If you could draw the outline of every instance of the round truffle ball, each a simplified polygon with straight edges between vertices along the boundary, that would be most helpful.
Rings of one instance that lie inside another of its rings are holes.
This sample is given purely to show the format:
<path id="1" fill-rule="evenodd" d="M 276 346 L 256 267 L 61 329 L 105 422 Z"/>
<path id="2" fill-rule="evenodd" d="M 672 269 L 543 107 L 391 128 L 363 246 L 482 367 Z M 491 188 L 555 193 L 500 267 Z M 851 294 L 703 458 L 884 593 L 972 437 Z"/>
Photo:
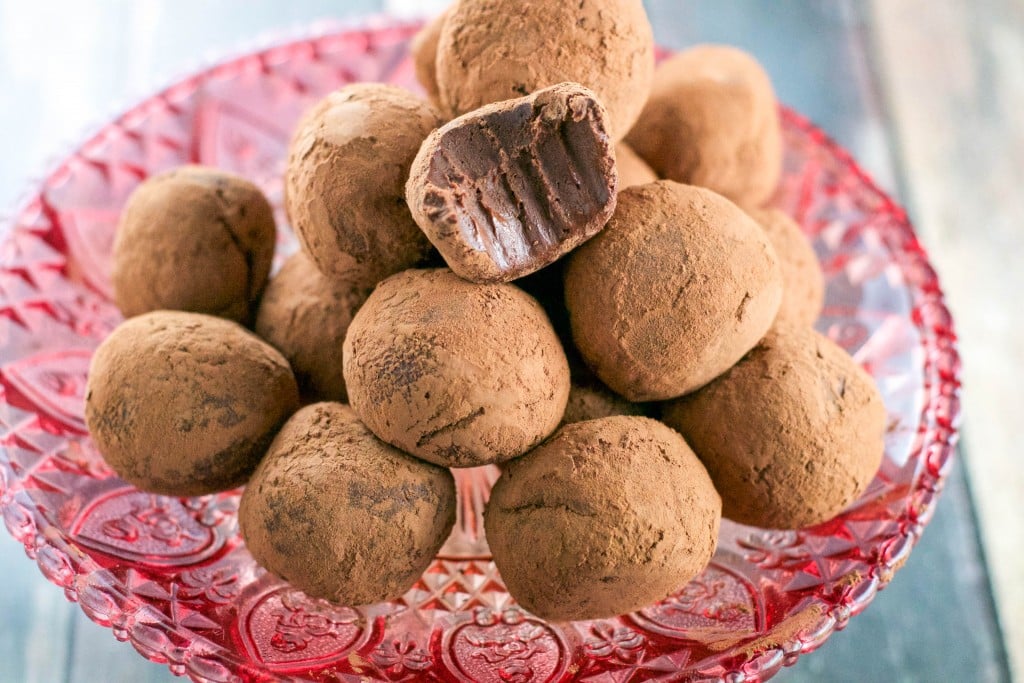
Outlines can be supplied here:
<path id="1" fill-rule="evenodd" d="M 704 467 L 679 434 L 649 418 L 618 416 L 567 425 L 535 451 L 506 465 L 494 487 L 484 515 L 486 534 L 493 558 L 511 595 L 527 610 L 546 619 L 563 621 L 610 617 L 634 611 L 665 597 L 703 571 L 716 549 L 722 504 Z"/>
<path id="2" fill-rule="evenodd" d="M 823 308 L 825 287 L 823 273 L 812 245 L 797 223 L 778 209 L 752 210 L 750 214 L 764 229 L 777 255 L 782 273 L 784 292 L 777 320 L 808 326 L 814 325 Z"/>
<path id="3" fill-rule="evenodd" d="M 435 111 L 424 101 L 400 88 L 382 84 L 351 84 L 329 95 L 303 116 L 291 144 L 285 180 L 285 205 L 302 247 L 321 271 L 330 278 L 353 278 L 371 283 L 417 264 L 429 254 L 430 243 L 413 220 L 405 201 L 405 184 L 412 163 L 424 139 L 440 122 Z"/>
<path id="4" fill-rule="evenodd" d="M 373 284 L 350 279 L 330 279 L 320 273 L 305 254 L 300 251 L 290 257 L 268 285 L 257 314 L 255 329 L 258 334 L 281 352 L 291 365 L 303 395 L 312 400 L 347 400 L 342 367 L 342 348 L 346 332 L 355 313 L 369 295 Z"/>
<path id="5" fill-rule="evenodd" d="M 580 2 L 523 2 L 519 0 L 459 0 L 444 23 L 437 50 L 437 78 L 442 108 L 450 119 L 488 104 L 528 95 L 539 89 L 567 81 L 578 83 L 594 91 L 608 110 L 610 134 L 614 140 L 621 140 L 636 120 L 648 96 L 654 72 L 654 47 L 652 31 L 641 0 L 584 0 Z"/>
<path id="6" fill-rule="evenodd" d="M 439 101 L 439 92 L 436 74 L 436 66 L 438 46 L 444 24 L 450 9 L 435 17 L 415 35 L 410 46 L 417 79 L 433 104 Z"/>
<path id="7" fill-rule="evenodd" d="M 563 418 L 563 424 L 567 424 L 614 416 L 642 416 L 644 412 L 643 407 L 619 397 L 595 380 L 578 380 L 574 378 L 572 382 L 566 409 Z"/>
<path id="8" fill-rule="evenodd" d="M 98 348 L 92 359 L 86 389 L 85 418 L 92 437 L 107 463 L 125 480 L 143 490 L 174 496 L 195 496 L 232 489 L 244 483 L 265 452 L 278 428 L 298 407 L 298 390 L 290 367 L 280 353 L 236 323 L 201 314 L 159 311 L 132 318 L 118 326 Z"/>
<path id="9" fill-rule="evenodd" d="M 624 190 L 619 196 L 617 210 L 607 228 L 571 255 L 565 274 L 566 297 L 574 340 L 584 359 L 599 378 L 615 392 L 634 402 L 674 398 L 699 388 L 732 366 L 761 339 L 774 320 L 782 297 L 782 278 L 774 251 L 759 224 L 732 203 L 710 190 L 664 181 Z"/>
<path id="10" fill-rule="evenodd" d="M 778 324 L 753 351 L 727 373 L 697 393 L 666 405 L 662 420 L 681 431 L 703 461 L 723 499 L 723 515 L 738 522 L 761 527 L 790 529 L 823 522 L 837 515 L 864 492 L 882 463 L 887 416 L 883 401 L 871 377 L 841 348 L 808 327 Z"/>
<path id="11" fill-rule="evenodd" d="M 131 195 L 122 214 L 114 242 L 112 280 L 115 303 L 126 318 L 161 309 L 206 313 L 241 322 L 249 322 L 268 278 L 275 246 L 276 230 L 272 209 L 260 189 L 243 178 L 219 170 L 197 166 L 184 166 L 147 179 Z"/>
<path id="12" fill-rule="evenodd" d="M 661 177 L 709 188 L 745 206 L 760 205 L 772 196 L 781 175 L 783 148 L 778 105 L 769 76 L 753 57 L 738 49 L 726 46 L 702 45 L 680 53 L 659 65 L 650 97 L 635 127 L 625 140 L 648 162 Z"/>
<path id="13" fill-rule="evenodd" d="M 347 605 L 363 605 L 396 599 L 409 590 L 426 569 L 450 533 L 455 520 L 456 490 L 451 471 L 414 459 L 375 438 L 346 404 L 321 403 L 302 408 L 284 425 L 244 491 L 239 508 L 240 530 L 250 552 L 262 566 L 312 597 L 321 598 Z"/>
<path id="14" fill-rule="evenodd" d="M 566 357 L 542 308 L 528 294 L 508 284 L 477 285 L 466 282 L 447 269 L 407 271 L 382 282 L 355 316 L 345 340 L 343 355 L 345 379 L 351 405 L 377 437 L 429 462 L 452 467 L 471 467 L 500 462 L 522 455 L 552 433 L 562 419 L 569 390 L 569 372 Z"/>
<path id="15" fill-rule="evenodd" d="M 630 147 L 625 143 L 620 142 L 616 147 L 616 161 L 618 173 L 620 191 L 629 187 L 656 182 L 659 178 L 655 171 Z"/>

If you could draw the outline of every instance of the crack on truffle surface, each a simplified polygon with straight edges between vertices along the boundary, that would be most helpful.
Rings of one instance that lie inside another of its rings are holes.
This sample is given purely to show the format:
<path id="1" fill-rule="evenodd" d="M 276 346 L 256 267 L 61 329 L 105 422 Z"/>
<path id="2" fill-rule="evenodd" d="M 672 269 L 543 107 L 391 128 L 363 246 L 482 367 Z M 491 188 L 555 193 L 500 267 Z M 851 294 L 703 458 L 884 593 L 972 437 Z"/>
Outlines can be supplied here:
<path id="1" fill-rule="evenodd" d="M 463 417 L 447 423 L 435 429 L 428 431 L 418 438 L 416 445 L 421 448 L 427 443 L 439 437 L 468 428 L 476 421 L 485 414 L 486 410 L 483 406 Z"/>

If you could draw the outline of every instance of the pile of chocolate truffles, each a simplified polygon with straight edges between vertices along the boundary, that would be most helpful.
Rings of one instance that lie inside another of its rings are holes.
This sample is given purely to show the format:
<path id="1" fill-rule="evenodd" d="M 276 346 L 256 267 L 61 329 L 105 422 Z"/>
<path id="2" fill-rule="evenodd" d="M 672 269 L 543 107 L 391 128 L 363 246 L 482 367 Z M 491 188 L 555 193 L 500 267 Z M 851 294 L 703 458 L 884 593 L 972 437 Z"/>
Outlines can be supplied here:
<path id="1" fill-rule="evenodd" d="M 864 492 L 882 461 L 886 412 L 873 381 L 844 351 L 811 328 L 823 305 L 823 280 L 813 249 L 795 222 L 768 204 L 781 175 L 783 150 L 778 107 L 768 76 L 753 58 L 731 47 L 697 46 L 655 67 L 653 38 L 641 0 L 583 0 L 573 3 L 514 0 L 459 0 L 414 41 L 415 68 L 429 99 L 390 85 L 359 83 L 330 94 L 303 117 L 291 143 L 285 179 L 285 208 L 301 247 L 269 278 L 276 233 L 271 206 L 254 184 L 212 168 L 184 167 L 145 181 L 125 207 L 114 248 L 114 297 L 127 319 L 101 344 L 90 367 L 85 416 L 95 442 L 113 469 L 140 489 L 182 497 L 243 486 L 239 526 L 258 563 L 312 596 L 354 605 L 396 599 L 411 587 L 451 533 L 458 499 L 450 468 L 501 465 L 485 516 L 486 539 L 509 591 L 525 608 L 542 617 L 563 620 L 609 617 L 664 599 L 704 569 L 715 551 L 721 518 L 769 528 L 794 528 L 830 520 Z"/>

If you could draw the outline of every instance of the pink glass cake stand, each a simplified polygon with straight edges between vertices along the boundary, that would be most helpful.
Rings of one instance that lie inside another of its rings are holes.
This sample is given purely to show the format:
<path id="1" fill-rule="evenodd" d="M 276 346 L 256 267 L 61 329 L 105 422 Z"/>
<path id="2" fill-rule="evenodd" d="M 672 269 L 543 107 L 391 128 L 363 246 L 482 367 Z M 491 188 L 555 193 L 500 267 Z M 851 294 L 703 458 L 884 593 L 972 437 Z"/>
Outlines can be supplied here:
<path id="1" fill-rule="evenodd" d="M 818 328 L 849 350 L 874 376 L 885 398 L 890 420 L 884 465 L 868 492 L 837 520 L 798 531 L 769 531 L 724 523 L 719 550 L 704 573 L 664 601 L 611 620 L 550 624 L 522 611 L 508 595 L 480 536 L 480 513 L 496 473 L 486 469 L 457 472 L 461 501 L 456 533 L 414 588 L 399 601 L 354 609 L 310 599 L 256 567 L 237 532 L 237 492 L 192 499 L 167 498 L 140 492 L 113 476 L 90 441 L 83 420 L 83 390 L 91 352 L 121 319 L 110 300 L 109 270 L 112 241 L 119 209 L 144 177 L 183 163 L 203 163 L 235 171 L 260 183 L 278 207 L 289 130 L 305 108 L 329 91 L 352 81 L 387 81 L 413 86 L 407 46 L 416 26 L 379 22 L 372 28 L 323 35 L 249 54 L 194 75 L 137 105 L 80 146 L 36 186 L 0 237 L 0 504 L 6 527 L 44 574 L 88 615 L 148 658 L 196 681 L 440 681 L 686 680 L 742 682 L 764 680 L 816 647 L 864 608 L 902 565 L 932 513 L 953 453 L 959 413 L 959 364 L 952 325 L 937 280 L 902 209 L 880 191 L 841 148 L 800 115 L 785 110 L 786 172 L 777 200 L 810 234 L 827 276 L 827 303 Z M 293 237 L 285 230 L 279 254 L 294 250 Z"/>

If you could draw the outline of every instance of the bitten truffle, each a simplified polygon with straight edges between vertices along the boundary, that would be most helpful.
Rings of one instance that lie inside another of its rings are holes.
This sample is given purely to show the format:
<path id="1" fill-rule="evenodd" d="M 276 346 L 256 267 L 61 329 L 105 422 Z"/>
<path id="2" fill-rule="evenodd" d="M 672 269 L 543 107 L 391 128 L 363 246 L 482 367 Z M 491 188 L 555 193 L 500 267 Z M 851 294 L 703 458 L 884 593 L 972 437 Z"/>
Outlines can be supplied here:
<path id="1" fill-rule="evenodd" d="M 206 313 L 245 323 L 250 321 L 268 278 L 275 246 L 276 230 L 272 209 L 258 187 L 234 174 L 198 166 L 184 166 L 147 179 L 133 192 L 123 212 L 114 242 L 112 280 L 115 302 L 126 318 L 161 309 Z"/>
<path id="2" fill-rule="evenodd" d="M 195 313 L 157 311 L 130 319 L 116 328 L 100 346 L 92 358 L 86 390 L 85 416 L 92 437 L 107 463 L 125 480 L 143 490 L 174 496 L 195 496 L 232 489 L 244 483 L 265 452 L 278 428 L 298 408 L 298 391 L 292 371 L 280 353 L 234 322 Z"/>
<path id="3" fill-rule="evenodd" d="M 566 408 L 563 418 L 563 424 L 567 424 L 620 415 L 625 416 L 642 416 L 644 411 L 642 406 L 630 402 L 616 395 L 595 380 L 577 379 L 573 378 Z"/>
<path id="4" fill-rule="evenodd" d="M 616 213 L 605 230 L 570 256 L 565 276 L 566 298 L 575 343 L 588 365 L 606 385 L 633 402 L 675 398 L 699 388 L 732 366 L 761 339 L 775 318 L 782 296 L 782 278 L 775 254 L 763 230 L 747 214 L 726 199 L 706 189 L 661 181 L 621 191 Z"/>
<path id="5" fill-rule="evenodd" d="M 614 210 L 617 187 L 614 148 L 606 132 L 605 111 L 592 92 L 578 85 L 564 82 L 526 97 L 493 104 L 457 118 L 430 135 L 415 158 L 405 193 L 414 219 L 456 274 L 473 282 L 503 282 L 519 278 L 548 265 L 601 230 Z"/>
<path id="6" fill-rule="evenodd" d="M 722 504 L 704 467 L 679 434 L 649 418 L 619 416 L 568 425 L 535 451 L 506 465 L 494 487 L 485 514 L 485 530 L 493 558 L 511 595 L 529 611 L 551 621 L 603 618 L 634 611 L 662 599 L 703 571 L 716 549 Z"/>
<path id="7" fill-rule="evenodd" d="M 311 400 L 347 400 L 342 367 L 342 348 L 345 335 L 355 313 L 369 295 L 373 284 L 351 279 L 330 279 L 321 274 L 304 253 L 298 252 L 289 258 L 280 271 L 270 282 L 262 299 L 255 325 L 256 332 L 281 352 L 293 367 L 302 395 Z"/>
<path id="8" fill-rule="evenodd" d="M 806 327 L 780 324 L 749 354 L 731 370 L 699 392 L 664 406 L 663 421 L 682 432 L 706 466 L 723 500 L 723 516 L 741 523 L 768 528 L 796 528 L 826 521 L 841 512 L 864 492 L 879 468 L 883 454 L 887 412 L 872 378 L 844 351 L 822 335 Z"/>
<path id="9" fill-rule="evenodd" d="M 822 311 L 824 300 L 824 277 L 812 245 L 797 223 L 779 209 L 751 210 L 751 215 L 764 229 L 777 254 L 783 278 L 784 292 L 777 320 L 808 326 L 812 326 Z"/>
<path id="10" fill-rule="evenodd" d="M 427 461 L 451 467 L 471 467 L 504 461 L 522 455 L 554 431 L 562 418 L 570 388 L 567 359 L 543 310 L 531 297 L 512 285 L 473 285 L 444 269 L 403 272 L 381 283 L 353 319 L 345 341 L 343 355 L 345 379 L 351 405 L 377 437 Z"/>
<path id="11" fill-rule="evenodd" d="M 773 194 L 781 175 L 783 150 L 778 105 L 768 74 L 752 57 L 740 50 L 726 46 L 702 45 L 678 54 L 658 66 L 650 98 L 635 127 L 626 139 L 636 152 L 649 163 L 661 177 L 709 188 L 744 206 L 761 205 Z"/>
<path id="12" fill-rule="evenodd" d="M 410 48 L 412 53 L 416 76 L 418 81 L 421 85 L 432 103 L 437 103 L 439 99 L 439 92 L 436 74 L 436 61 L 438 45 L 443 27 L 450 9 L 431 20 L 413 39 Z"/>
<path id="13" fill-rule="evenodd" d="M 396 599 L 407 591 L 426 569 L 450 533 L 455 520 L 456 492 L 451 471 L 412 458 L 375 438 L 348 406 L 336 403 L 318 403 L 302 409 L 285 424 L 244 491 L 239 508 L 239 524 L 248 549 L 262 566 L 312 597 L 321 598 L 347 605 L 361 605 Z"/>
<path id="14" fill-rule="evenodd" d="M 442 107 L 450 119 L 488 104 L 528 95 L 538 90 L 565 81 L 577 82 L 594 91 L 609 111 L 609 131 L 616 142 L 623 137 L 636 120 L 649 94 L 654 68 L 654 47 L 652 31 L 641 0 L 584 0 L 580 2 L 524 2 L 520 0 L 459 0 L 444 23 L 437 50 L 437 78 Z"/>
<path id="15" fill-rule="evenodd" d="M 323 273 L 331 278 L 350 278 L 374 282 L 419 263 L 427 256 L 431 245 L 412 219 L 405 201 L 404 187 L 411 163 L 424 139 L 440 122 L 434 109 L 411 93 L 396 87 L 380 84 L 354 84 L 329 95 L 307 113 L 298 126 L 290 148 L 285 181 L 285 205 L 303 250 Z"/>
<path id="16" fill-rule="evenodd" d="M 619 143 L 616 147 L 616 159 L 620 191 L 633 186 L 656 182 L 659 178 L 655 171 L 630 147 L 625 143 Z"/>

